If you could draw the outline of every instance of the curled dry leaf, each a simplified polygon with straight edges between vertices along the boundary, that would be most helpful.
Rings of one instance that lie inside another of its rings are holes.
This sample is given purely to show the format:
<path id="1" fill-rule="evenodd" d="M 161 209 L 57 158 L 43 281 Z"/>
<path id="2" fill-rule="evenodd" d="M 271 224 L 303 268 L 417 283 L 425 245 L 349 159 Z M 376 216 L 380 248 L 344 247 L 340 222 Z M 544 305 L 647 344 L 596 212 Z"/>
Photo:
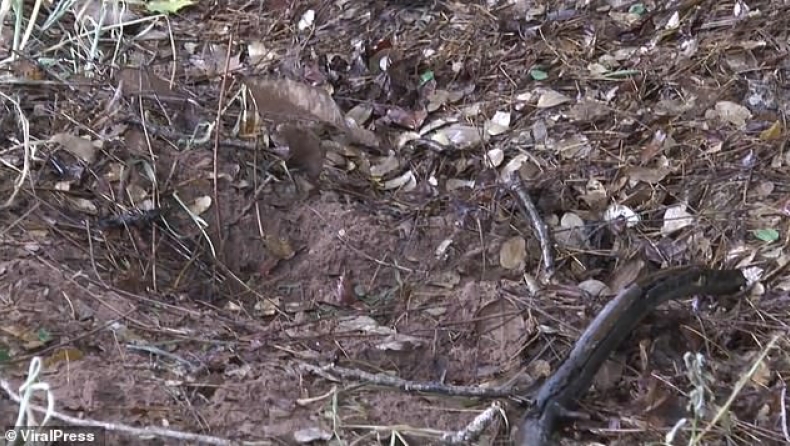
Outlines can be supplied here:
<path id="1" fill-rule="evenodd" d="M 502 267 L 508 269 L 516 269 L 523 266 L 526 258 L 526 243 L 523 237 L 519 236 L 516 236 L 509 239 L 503 243 L 500 249 L 499 262 Z"/>
<path id="2" fill-rule="evenodd" d="M 783 132 L 783 126 L 781 121 L 777 120 L 768 128 L 764 130 L 760 133 L 760 139 L 764 141 L 773 141 L 781 139 Z"/>
<path id="3" fill-rule="evenodd" d="M 373 147 L 379 147 L 378 140 L 374 134 L 356 125 L 348 122 L 330 94 L 324 89 L 287 79 L 274 79 L 251 77 L 244 77 L 244 82 L 255 100 L 259 113 L 274 118 L 282 120 L 292 119 L 317 121 L 331 125 L 338 129 L 343 130 L 357 143 Z"/>
<path id="4" fill-rule="evenodd" d="M 604 214 L 604 219 L 607 223 L 611 223 L 619 219 L 623 219 L 629 228 L 636 226 L 640 221 L 640 217 L 630 208 L 623 205 L 613 204 L 607 208 Z"/>
<path id="5" fill-rule="evenodd" d="M 270 48 L 269 49 L 263 41 L 254 41 L 248 43 L 247 47 L 248 61 L 251 66 L 256 66 L 261 63 L 271 61 L 275 59 L 278 54 Z"/>
<path id="6" fill-rule="evenodd" d="M 413 336 L 397 333 L 393 333 L 383 339 L 381 343 L 376 345 L 376 348 L 383 351 L 408 351 L 425 344 L 425 340 Z"/>
<path id="7" fill-rule="evenodd" d="M 464 188 L 474 189 L 475 181 L 471 180 L 465 180 L 461 179 L 451 178 L 446 181 L 445 185 L 446 191 L 451 191 L 459 189 Z"/>
<path id="8" fill-rule="evenodd" d="M 401 175 L 390 180 L 386 181 L 381 185 L 383 190 L 401 189 L 407 192 L 414 190 L 417 186 L 417 182 L 416 178 L 410 169 Z"/>
<path id="9" fill-rule="evenodd" d="M 308 9 L 302 16 L 298 22 L 297 27 L 299 31 L 304 31 L 312 27 L 314 23 L 316 14 L 314 9 Z"/>
<path id="10" fill-rule="evenodd" d="M 209 209 L 212 203 L 212 200 L 210 196 L 201 196 L 196 199 L 193 203 L 188 206 L 189 209 L 193 214 L 198 216 L 203 214 L 207 210 Z"/>
<path id="11" fill-rule="evenodd" d="M 357 105 L 351 109 L 346 113 L 346 117 L 347 123 L 349 119 L 356 123 L 359 127 L 363 125 L 372 117 L 373 108 L 369 105 L 362 103 Z"/>
<path id="12" fill-rule="evenodd" d="M 508 181 L 513 173 L 519 171 L 522 167 L 528 160 L 527 155 L 523 154 L 517 155 L 511 160 L 501 169 L 500 168 L 499 177 L 501 181 Z"/>
<path id="13" fill-rule="evenodd" d="M 390 151 L 387 157 L 385 158 L 378 164 L 371 166 L 370 170 L 370 174 L 372 177 L 379 178 L 386 176 L 389 173 L 394 171 L 400 167 L 399 159 L 396 155 L 394 151 Z"/>
<path id="14" fill-rule="evenodd" d="M 91 215 L 98 215 L 98 210 L 95 204 L 91 201 L 85 198 L 74 197 L 70 200 L 73 207 L 84 213 Z"/>
<path id="15" fill-rule="evenodd" d="M 598 280 L 592 279 L 588 279 L 578 284 L 578 287 L 593 297 L 597 297 L 602 295 L 606 295 L 610 293 L 608 286 L 604 283 Z"/>
<path id="16" fill-rule="evenodd" d="M 497 148 L 495 148 L 488 151 L 486 155 L 486 165 L 491 168 L 498 167 L 504 160 L 504 150 Z"/>
<path id="17" fill-rule="evenodd" d="M 477 146 L 484 141 L 485 135 L 479 128 L 472 126 L 460 124 L 454 124 L 443 128 L 436 132 L 431 138 L 444 145 L 448 145 L 460 150 L 469 149 Z"/>
<path id="18" fill-rule="evenodd" d="M 645 267 L 645 261 L 638 259 L 633 259 L 626 262 L 614 272 L 614 276 L 611 280 L 609 287 L 612 293 L 618 293 L 635 281 L 642 273 Z"/>
<path id="19" fill-rule="evenodd" d="M 333 437 L 333 433 L 318 427 L 307 428 L 298 430 L 293 433 L 294 440 L 299 444 L 310 444 L 319 441 L 324 442 L 328 441 Z"/>

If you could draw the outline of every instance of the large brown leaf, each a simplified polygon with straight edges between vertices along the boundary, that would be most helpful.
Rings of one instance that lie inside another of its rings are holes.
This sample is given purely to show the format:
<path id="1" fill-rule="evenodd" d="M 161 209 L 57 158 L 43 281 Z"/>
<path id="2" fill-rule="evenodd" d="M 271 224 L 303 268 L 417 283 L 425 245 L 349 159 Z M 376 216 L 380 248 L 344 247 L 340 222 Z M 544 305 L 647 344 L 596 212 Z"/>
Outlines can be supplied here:
<path id="1" fill-rule="evenodd" d="M 253 77 L 245 77 L 244 82 L 255 100 L 259 113 L 279 121 L 291 120 L 295 119 L 317 121 L 328 124 L 343 131 L 357 143 L 372 147 L 379 148 L 378 140 L 374 134 L 362 128 L 350 125 L 345 119 L 344 115 L 332 97 L 326 90 L 299 82 L 287 79 L 277 79 Z"/>

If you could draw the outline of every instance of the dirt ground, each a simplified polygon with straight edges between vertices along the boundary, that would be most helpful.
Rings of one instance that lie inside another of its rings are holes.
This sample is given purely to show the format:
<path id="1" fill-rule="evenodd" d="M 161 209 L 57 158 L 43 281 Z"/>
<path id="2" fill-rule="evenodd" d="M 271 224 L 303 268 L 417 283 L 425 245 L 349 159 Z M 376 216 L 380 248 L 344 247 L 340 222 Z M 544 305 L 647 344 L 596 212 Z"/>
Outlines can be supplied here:
<path id="1" fill-rule="evenodd" d="M 338 375 L 330 365 L 428 384 L 493 387 L 510 384 L 516 397 L 549 375 L 610 296 L 641 275 L 678 265 L 752 268 L 760 277 L 746 294 L 720 301 L 704 296 L 667 305 L 643 322 L 600 372 L 577 409 L 587 417 L 569 422 L 560 430 L 569 444 L 660 444 L 685 417 L 671 444 L 789 444 L 785 381 L 790 373 L 787 333 L 790 277 L 786 271 L 790 190 L 785 116 L 790 107 L 790 31 L 786 1 L 668 1 L 453 2 L 325 0 L 230 1 L 193 4 L 165 18 L 137 6 L 106 24 L 145 19 L 105 33 L 90 61 L 85 16 L 66 14 L 53 27 L 35 32 L 21 59 L 5 65 L 0 84 L 1 198 L 10 200 L 0 214 L 0 376 L 17 390 L 36 355 L 61 414 L 137 427 L 155 426 L 246 444 L 436 444 L 443 433 L 461 430 L 496 399 L 411 392 Z M 518 172 L 552 234 L 556 273 L 547 279 L 540 241 L 502 180 L 506 171 Z M 525 407 L 510 398 L 502 398 L 503 411 L 473 444 L 506 444 Z M 108 444 L 210 444 L 187 440 L 114 431 Z M 13 425 L 19 406 L 4 394 L 0 409 L 5 425 Z M 7 24 L 0 39 L 0 56 L 5 57 L 14 38 Z M 700 372 L 688 372 L 695 352 L 705 359 Z M 193 134 L 201 123 L 215 125 L 203 140 Z M 96 2 L 88 2 L 86 16 L 97 15 Z"/>

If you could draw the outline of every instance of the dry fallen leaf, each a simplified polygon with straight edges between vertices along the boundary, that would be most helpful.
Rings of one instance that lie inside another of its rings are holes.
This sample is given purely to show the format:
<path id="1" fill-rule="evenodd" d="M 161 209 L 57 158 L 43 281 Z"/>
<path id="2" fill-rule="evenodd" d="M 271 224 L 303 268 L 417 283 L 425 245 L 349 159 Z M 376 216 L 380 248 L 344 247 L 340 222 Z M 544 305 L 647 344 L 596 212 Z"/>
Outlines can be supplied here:
<path id="1" fill-rule="evenodd" d="M 763 130 L 760 134 L 760 139 L 764 141 L 772 141 L 781 139 L 783 132 L 783 126 L 781 121 L 777 120 L 767 129 Z"/>
<path id="2" fill-rule="evenodd" d="M 556 242 L 561 246 L 572 249 L 580 249 L 584 247 L 586 243 L 585 226 L 584 220 L 579 216 L 572 212 L 566 212 L 562 217 L 560 221 L 560 230 L 557 231 L 555 235 Z"/>
<path id="3" fill-rule="evenodd" d="M 278 297 L 272 298 L 274 299 L 265 298 L 256 302 L 254 306 L 254 309 L 259 316 L 269 317 L 275 315 L 281 305 L 281 299 Z"/>
<path id="4" fill-rule="evenodd" d="M 526 243 L 523 237 L 519 236 L 516 236 L 509 239 L 502 244 L 500 251 L 499 262 L 502 267 L 508 269 L 515 269 L 523 265 L 526 257 Z"/>
<path id="5" fill-rule="evenodd" d="M 520 342 L 526 331 L 526 324 L 523 317 L 519 316 L 519 311 L 509 300 L 495 299 L 478 310 L 475 315 L 475 330 L 479 340 L 478 348 L 485 349 L 490 352 L 492 358 L 496 360 L 498 364 L 502 364 L 514 357 L 521 348 Z"/>
<path id="6" fill-rule="evenodd" d="M 567 113 L 568 116 L 571 120 L 579 122 L 591 122 L 610 115 L 611 113 L 610 109 L 604 102 L 587 99 L 588 100 L 583 100 L 571 106 Z"/>
<path id="7" fill-rule="evenodd" d="M 492 136 L 496 136 L 505 133 L 509 129 L 511 120 L 511 113 L 502 111 L 497 111 L 490 121 L 487 121 L 485 124 L 486 133 Z"/>
<path id="8" fill-rule="evenodd" d="M 572 99 L 554 90 L 550 89 L 542 89 L 536 106 L 542 109 L 554 107 L 568 102 Z"/>
<path id="9" fill-rule="evenodd" d="M 175 97 L 180 97 L 180 93 L 176 92 L 172 90 L 168 81 L 150 72 L 144 68 L 127 67 L 120 70 L 116 75 L 116 82 L 118 82 L 124 94 L 133 96 L 138 95 L 155 95 L 158 99 L 163 100 Z"/>
<path id="10" fill-rule="evenodd" d="M 330 440 L 333 436 L 333 432 L 317 427 L 311 427 L 298 430 L 293 433 L 294 441 L 299 444 L 310 444 L 318 441 L 325 442 Z"/>
<path id="11" fill-rule="evenodd" d="M 751 119 L 752 115 L 748 108 L 736 103 L 729 101 L 720 101 L 715 104 L 715 113 L 717 117 L 723 121 L 728 122 L 739 128 L 743 128 L 746 124 L 747 120 Z"/>
<path id="12" fill-rule="evenodd" d="M 486 153 L 486 163 L 487 167 L 491 168 L 495 168 L 499 166 L 504 160 L 504 151 L 499 148 L 495 148 L 490 150 Z"/>
<path id="13" fill-rule="evenodd" d="M 207 196 L 202 196 L 195 199 L 193 203 L 188 206 L 189 209 L 193 214 L 198 216 L 203 214 L 207 210 L 209 209 L 212 203 L 211 197 L 206 195 Z"/>
<path id="14" fill-rule="evenodd" d="M 688 212 L 685 204 L 676 204 L 678 205 L 671 206 L 667 208 L 664 214 L 664 222 L 660 232 L 664 235 L 669 235 L 692 224 L 694 220 L 693 216 Z"/>
<path id="15" fill-rule="evenodd" d="M 370 175 L 375 178 L 379 178 L 383 177 L 399 168 L 400 166 L 399 158 L 397 156 L 394 151 L 390 151 L 387 157 L 382 159 L 380 163 L 370 166 Z"/>
<path id="16" fill-rule="evenodd" d="M 245 77 L 243 81 L 252 95 L 259 111 L 262 115 L 281 120 L 310 120 L 317 121 L 331 125 L 338 129 L 343 130 L 358 143 L 378 148 L 378 140 L 372 133 L 353 124 L 348 123 L 340 109 L 327 91 L 321 88 L 287 79 L 276 79 L 249 77 Z"/>
<path id="17" fill-rule="evenodd" d="M 398 333 L 392 333 L 376 345 L 376 349 L 384 351 L 408 351 L 425 344 L 426 340 L 416 337 Z"/>
<path id="18" fill-rule="evenodd" d="M 383 190 L 401 189 L 406 192 L 411 191 L 415 189 L 417 185 L 417 181 L 415 175 L 410 169 L 401 175 L 390 180 L 384 182 L 381 186 Z"/>
<path id="19" fill-rule="evenodd" d="M 671 169 L 667 167 L 653 167 L 629 166 L 625 171 L 625 173 L 633 183 L 642 182 L 653 185 L 662 181 L 671 171 Z"/>
<path id="20" fill-rule="evenodd" d="M 79 360 L 84 357 L 84 352 L 75 348 L 71 347 L 66 347 L 59 350 L 49 356 L 44 360 L 44 364 L 46 368 L 49 368 L 63 362 L 71 362 Z"/>
<path id="21" fill-rule="evenodd" d="M 459 150 L 468 149 L 478 146 L 488 135 L 484 133 L 479 128 L 472 126 L 461 124 L 453 124 L 437 131 L 431 138 L 443 145 L 449 145 Z"/>
<path id="22" fill-rule="evenodd" d="M 578 133 L 551 144 L 547 142 L 547 146 L 555 151 L 564 159 L 572 159 L 589 158 L 593 150 L 588 138 L 584 134 Z"/>
<path id="23" fill-rule="evenodd" d="M 100 146 L 100 142 L 94 143 L 87 139 L 83 138 L 67 133 L 57 133 L 50 138 L 50 141 L 60 144 L 64 149 L 88 164 L 95 162 L 96 154 Z"/>
<path id="24" fill-rule="evenodd" d="M 268 233 L 263 237 L 263 242 L 265 247 L 269 253 L 279 259 L 286 260 L 291 258 L 296 254 L 290 242 L 287 238 Z"/>

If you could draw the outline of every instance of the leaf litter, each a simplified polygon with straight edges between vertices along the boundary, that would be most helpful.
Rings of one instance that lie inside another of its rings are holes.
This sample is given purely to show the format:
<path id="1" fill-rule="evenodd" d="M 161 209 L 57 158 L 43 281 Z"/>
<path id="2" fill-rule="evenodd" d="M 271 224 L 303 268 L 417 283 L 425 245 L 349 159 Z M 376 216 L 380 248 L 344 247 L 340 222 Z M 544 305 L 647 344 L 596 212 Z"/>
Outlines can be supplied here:
<path id="1" fill-rule="evenodd" d="M 571 427 L 602 442 L 612 441 L 611 424 L 627 443 L 658 442 L 686 416 L 687 397 L 676 390 L 696 385 L 682 373 L 686 350 L 705 354 L 709 401 L 730 402 L 693 421 L 714 427 L 717 409 L 728 420 L 727 429 L 710 429 L 701 445 L 747 437 L 768 443 L 790 442 L 780 428 L 784 339 L 761 361 L 761 350 L 790 318 L 786 308 L 787 165 L 785 116 L 790 107 L 784 49 L 786 7 L 766 0 L 720 4 L 705 0 L 679 3 L 612 1 L 572 4 L 492 1 L 482 5 L 336 1 L 297 8 L 276 0 L 263 9 L 232 3 L 209 7 L 199 2 L 152 2 L 123 9 L 119 2 L 76 2 L 66 14 L 44 4 L 24 46 L 13 50 L 13 19 L 0 25 L 0 48 L 21 58 L 4 62 L 2 132 L 5 191 L 24 185 L 2 217 L 4 244 L 0 270 L 10 298 L 4 301 L 8 330 L 0 340 L 0 354 L 16 386 L 33 351 L 43 357 L 59 410 L 82 408 L 85 417 L 132 424 L 166 423 L 181 430 L 248 440 L 304 442 L 356 441 L 374 432 L 388 438 L 459 431 L 472 419 L 456 408 L 483 410 L 487 401 L 431 400 L 447 411 L 430 410 L 406 392 L 343 386 L 318 374 L 297 372 L 297 361 L 332 362 L 421 382 L 488 385 L 549 376 L 581 329 L 612 294 L 653 269 L 690 264 L 762 268 L 757 285 L 740 301 L 712 303 L 703 296 L 671 307 L 639 329 L 596 379 L 595 409 L 606 415 Z M 539 277 L 546 256 L 538 236 L 503 185 L 516 173 L 550 236 L 557 272 L 548 282 Z M 158 390 L 166 382 L 205 424 L 176 416 L 184 408 Z M 166 353 L 204 364 L 188 377 Z M 504 423 L 493 422 L 485 432 L 491 441 L 508 438 Z M 159 348 L 164 353 L 134 354 L 119 341 Z M 506 406 L 510 419 L 518 419 L 523 408 Z M 693 438 L 687 422 L 675 435 Z M 303 195 L 302 175 L 314 191 Z M 162 411 L 124 409 L 161 406 Z"/>

